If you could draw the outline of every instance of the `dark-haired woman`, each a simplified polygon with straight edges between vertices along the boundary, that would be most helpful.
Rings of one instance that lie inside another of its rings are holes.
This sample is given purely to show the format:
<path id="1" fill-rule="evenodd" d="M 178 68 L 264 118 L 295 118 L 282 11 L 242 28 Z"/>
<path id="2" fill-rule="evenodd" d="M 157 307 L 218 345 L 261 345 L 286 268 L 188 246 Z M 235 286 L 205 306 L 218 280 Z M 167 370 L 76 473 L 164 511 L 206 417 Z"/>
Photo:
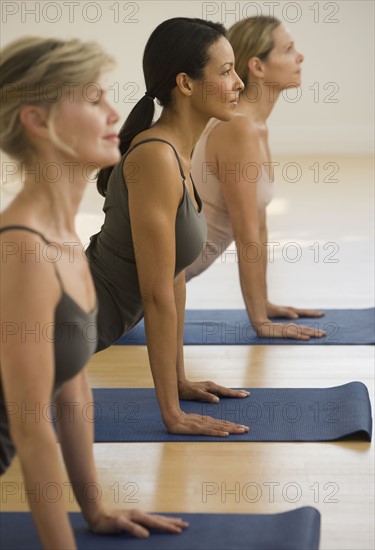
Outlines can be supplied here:
<path id="1" fill-rule="evenodd" d="M 122 160 L 111 170 L 102 171 L 98 180 L 98 189 L 106 198 L 104 206 L 105 221 L 100 232 L 93 237 L 87 251 L 99 301 L 99 350 L 106 348 L 131 329 L 144 315 L 149 359 L 162 417 L 168 431 L 175 434 L 199 434 L 219 436 L 245 432 L 249 429 L 242 425 L 182 412 L 178 398 L 218 402 L 218 396 L 246 397 L 249 393 L 221 387 L 212 382 L 190 382 L 184 377 L 183 336 L 185 301 L 185 269 L 199 254 L 206 239 L 206 225 L 201 202 L 190 175 L 190 157 L 195 144 L 209 119 L 232 120 L 243 83 L 234 71 L 234 56 L 222 25 L 198 19 L 174 18 L 160 24 L 150 36 L 144 52 L 143 67 L 146 85 L 146 94 L 133 109 L 120 132 Z M 155 97 L 163 108 L 160 118 L 152 125 Z"/>

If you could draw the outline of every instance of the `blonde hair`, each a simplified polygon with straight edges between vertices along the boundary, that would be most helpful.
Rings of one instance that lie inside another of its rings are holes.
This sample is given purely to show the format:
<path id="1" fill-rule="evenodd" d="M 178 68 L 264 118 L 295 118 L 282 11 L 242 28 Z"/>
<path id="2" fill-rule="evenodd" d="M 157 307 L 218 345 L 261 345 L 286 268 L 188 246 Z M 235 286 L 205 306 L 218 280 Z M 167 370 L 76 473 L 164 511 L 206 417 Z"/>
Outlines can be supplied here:
<path id="1" fill-rule="evenodd" d="M 1 99 L 0 124 L 0 146 L 3 151 L 20 162 L 25 162 L 33 152 L 32 145 L 26 134 L 19 116 L 20 109 L 26 105 L 39 105 L 50 106 L 54 109 L 63 95 L 74 90 L 76 86 L 81 86 L 94 81 L 103 72 L 113 67 L 115 63 L 113 58 L 104 52 L 100 45 L 95 42 L 82 42 L 76 38 L 68 41 L 35 37 L 24 37 L 13 42 L 1 51 L 0 78 Z M 50 126 L 51 138 L 55 143 L 57 137 L 52 122 Z"/>
<path id="2" fill-rule="evenodd" d="M 249 70 L 248 67 L 248 62 L 250 58 L 255 57 L 265 60 L 274 46 L 274 40 L 272 34 L 273 30 L 281 23 L 277 18 L 265 16 L 255 16 L 240 21 L 236 23 L 229 29 L 227 37 L 232 46 L 234 53 L 237 73 L 246 86 L 249 84 L 248 79 Z"/>

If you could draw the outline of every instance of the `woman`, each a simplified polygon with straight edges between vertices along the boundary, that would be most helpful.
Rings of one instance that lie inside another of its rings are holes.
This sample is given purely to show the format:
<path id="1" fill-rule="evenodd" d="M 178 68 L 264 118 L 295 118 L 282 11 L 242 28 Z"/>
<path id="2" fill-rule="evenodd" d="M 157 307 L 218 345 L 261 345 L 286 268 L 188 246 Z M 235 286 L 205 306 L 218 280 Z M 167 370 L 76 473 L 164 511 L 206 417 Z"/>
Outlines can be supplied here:
<path id="1" fill-rule="evenodd" d="M 110 346 L 123 334 L 129 331 L 144 316 L 149 358 L 162 418 L 169 432 L 175 434 L 199 434 L 221 436 L 248 431 L 245 426 L 192 414 L 186 414 L 180 409 L 179 398 L 218 402 L 218 396 L 246 397 L 248 392 L 231 390 L 209 382 L 190 382 L 185 377 L 183 355 L 183 337 L 185 298 L 185 268 L 197 257 L 206 238 L 206 227 L 200 200 L 190 176 L 190 157 L 196 141 L 211 117 L 229 121 L 233 117 L 239 93 L 243 85 L 234 70 L 234 56 L 222 25 L 198 19 L 174 18 L 161 23 L 150 36 L 144 52 L 143 67 L 147 93 L 134 107 L 120 132 L 122 160 L 112 169 L 103 171 L 98 178 L 98 189 L 106 198 L 104 206 L 106 217 L 100 233 L 93 237 L 87 251 L 99 301 L 98 329 L 100 350 Z M 160 118 L 152 125 L 155 97 L 163 108 Z"/>
<path id="2" fill-rule="evenodd" d="M 228 38 L 234 50 L 237 71 L 245 84 L 235 116 L 228 124 L 217 120 L 210 121 L 195 149 L 192 161 L 192 174 L 204 206 L 208 228 L 207 243 L 201 255 L 186 269 L 187 281 L 206 270 L 235 239 L 237 248 L 240 280 L 244 300 L 251 322 L 259 336 L 273 338 L 293 338 L 303 340 L 326 335 L 324 331 L 292 323 L 284 324 L 272 322 L 272 318 L 322 317 L 323 312 L 275 305 L 269 301 L 266 282 L 267 258 L 267 240 L 266 207 L 273 197 L 273 179 L 269 169 L 271 157 L 268 141 L 267 121 L 281 92 L 286 88 L 300 86 L 303 55 L 296 50 L 292 36 L 282 23 L 273 17 L 258 16 L 249 18 L 236 23 L 228 32 Z"/>
<path id="3" fill-rule="evenodd" d="M 0 408 L 2 418 L 0 437 L 0 473 L 4 473 L 16 452 L 19 457 L 33 518 L 44 548 L 76 548 L 74 537 L 63 502 L 59 499 L 55 502 L 38 497 L 38 491 L 52 482 L 63 488 L 63 482 L 55 433 L 48 410 L 53 397 L 61 446 L 67 471 L 78 502 L 91 530 L 97 533 L 116 533 L 127 531 L 136 536 L 145 537 L 152 526 L 176 533 L 186 527 L 186 523 L 136 511 L 107 510 L 99 500 L 93 500 L 87 487 L 98 482 L 93 456 L 93 425 L 85 420 L 84 407 L 93 401 L 84 366 L 96 347 L 95 325 L 97 309 L 94 287 L 80 241 L 74 229 L 74 219 L 86 185 L 86 170 L 88 162 L 104 168 L 120 158 L 114 126 L 119 116 L 107 101 L 107 93 L 97 69 L 108 70 L 114 62 L 95 43 L 24 37 L 2 50 L 1 75 L 2 108 L 1 115 L 1 149 L 23 165 L 24 187 L 3 214 L 1 232 L 2 257 L 1 310 L 2 326 Z M 69 406 L 74 403 L 74 414 Z"/>

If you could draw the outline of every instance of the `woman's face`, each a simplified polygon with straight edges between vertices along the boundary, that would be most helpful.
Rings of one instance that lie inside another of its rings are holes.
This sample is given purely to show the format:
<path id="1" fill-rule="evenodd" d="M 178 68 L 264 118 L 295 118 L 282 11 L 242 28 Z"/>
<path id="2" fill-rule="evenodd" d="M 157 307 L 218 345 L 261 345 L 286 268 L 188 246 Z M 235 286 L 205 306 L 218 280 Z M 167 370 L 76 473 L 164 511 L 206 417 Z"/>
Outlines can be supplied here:
<path id="1" fill-rule="evenodd" d="M 301 85 L 301 64 L 304 59 L 303 55 L 296 49 L 292 36 L 286 27 L 282 23 L 273 30 L 274 46 L 267 58 L 263 63 L 264 67 L 264 82 L 270 82 L 281 90 L 291 87 L 297 87 Z"/>
<path id="2" fill-rule="evenodd" d="M 244 84 L 235 71 L 234 66 L 234 56 L 232 47 L 225 37 L 221 37 L 210 47 L 210 59 L 204 70 L 204 78 L 198 83 L 195 106 L 206 114 L 209 118 L 213 117 L 225 121 L 231 120 L 235 113 L 239 98 L 239 93 L 244 89 Z"/>
<path id="3" fill-rule="evenodd" d="M 73 160 L 82 164 L 92 164 L 100 168 L 114 164 L 120 159 L 119 142 L 115 126 L 119 119 L 119 115 L 107 99 L 107 88 L 103 79 L 99 78 L 95 82 L 69 90 L 68 95 L 63 97 L 60 101 L 53 117 L 53 126 L 58 138 L 67 148 L 63 147 L 64 151 L 72 150 Z"/>

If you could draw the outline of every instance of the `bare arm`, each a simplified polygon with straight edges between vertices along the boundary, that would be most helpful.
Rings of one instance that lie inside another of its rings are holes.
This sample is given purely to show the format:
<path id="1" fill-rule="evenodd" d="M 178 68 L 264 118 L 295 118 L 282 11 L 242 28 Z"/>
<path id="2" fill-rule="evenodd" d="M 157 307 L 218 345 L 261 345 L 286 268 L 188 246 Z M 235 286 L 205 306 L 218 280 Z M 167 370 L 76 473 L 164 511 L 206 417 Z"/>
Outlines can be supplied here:
<path id="1" fill-rule="evenodd" d="M 128 532 L 134 536 L 141 537 L 146 537 L 150 534 L 147 528 L 157 528 L 174 533 L 178 533 L 188 525 L 183 520 L 148 514 L 139 510 L 109 510 L 104 507 L 101 501 L 102 490 L 97 475 L 93 452 L 93 423 L 87 415 L 87 405 L 93 402 L 93 396 L 88 384 L 86 372 L 82 370 L 77 376 L 65 383 L 55 400 L 57 406 L 59 435 L 65 463 L 74 493 L 91 530 L 96 533 L 115 533 Z"/>
<path id="2" fill-rule="evenodd" d="M 175 300 L 177 316 L 177 373 L 178 387 L 184 384 L 186 380 L 184 365 L 184 352 L 183 348 L 184 326 L 186 294 L 185 271 L 183 271 L 175 278 L 174 287 Z"/>
<path id="3" fill-rule="evenodd" d="M 244 117 L 236 117 L 229 125 L 222 124 L 215 128 L 212 139 L 209 143 L 210 148 L 214 148 L 220 170 L 219 175 L 223 192 L 231 222 L 238 253 L 240 281 L 245 304 L 252 323 L 256 326 L 268 321 L 266 309 L 266 300 L 265 267 L 263 259 L 260 229 L 260 221 L 257 206 L 257 183 L 254 178 L 254 173 L 246 168 L 251 161 L 261 167 L 261 157 L 258 143 Z"/>
<path id="4" fill-rule="evenodd" d="M 23 259 L 19 253 L 2 259 L 1 309 L 2 341 L 0 362 L 1 366 L 1 381 L 6 402 L 17 404 L 16 413 L 8 415 L 11 436 L 20 460 L 32 515 L 44 548 L 69 549 L 76 548 L 73 534 L 63 502 L 59 499 L 55 502 L 43 498 L 43 490 L 52 482 L 62 487 L 62 479 L 55 433 L 52 423 L 45 413 L 51 400 L 52 389 L 54 377 L 54 356 L 53 343 L 44 337 L 46 327 L 51 327 L 55 323 L 54 310 L 61 293 L 52 265 L 36 255 L 28 254 Z M 8 231 L 2 235 L 2 242 L 12 243 L 19 250 L 24 246 L 29 250 L 35 250 L 36 236 L 29 233 Z M 21 411 L 35 411 L 26 414 Z"/>
<path id="5" fill-rule="evenodd" d="M 124 165 L 124 174 L 129 196 L 129 207 L 133 239 L 136 251 L 136 260 L 139 283 L 144 306 L 145 327 L 150 365 L 163 418 L 166 425 L 175 421 L 182 414 L 179 405 L 176 368 L 177 358 L 177 314 L 174 289 L 175 251 L 175 217 L 181 197 L 182 189 L 178 187 L 178 180 L 175 176 L 173 152 L 161 144 L 144 144 L 132 152 L 128 158 L 132 168 L 135 163 L 138 167 L 139 177 L 136 182 L 134 178 L 126 179 L 127 160 Z"/>
<path id="6" fill-rule="evenodd" d="M 257 132 L 252 128 L 244 117 L 237 117 L 226 127 L 222 124 L 215 128 L 212 142 L 210 146 L 215 148 L 218 164 L 221 168 L 220 177 L 223 192 L 231 221 L 238 252 L 240 283 L 246 307 L 251 321 L 259 336 L 281 338 L 286 337 L 306 340 L 310 338 L 324 336 L 324 332 L 300 325 L 290 323 L 287 327 L 283 324 L 271 322 L 272 306 L 268 301 L 266 280 L 267 262 L 267 232 L 264 212 L 258 212 L 257 205 L 257 181 L 247 167 L 252 165 L 258 167 L 258 176 L 260 176 L 263 165 Z M 236 165 L 240 169 L 233 170 Z"/>
<path id="7" fill-rule="evenodd" d="M 281 306 L 270 303 L 267 288 L 267 275 L 268 253 L 267 247 L 268 237 L 268 232 L 266 222 L 266 211 L 264 208 L 260 213 L 259 217 L 260 223 L 260 237 L 262 249 L 262 256 L 264 272 L 266 293 L 266 309 L 268 318 L 279 318 L 296 319 L 300 317 L 321 317 L 325 314 L 323 311 L 307 309 L 302 309 L 289 306 Z M 292 336 L 289 329 L 285 333 L 290 337 Z M 320 331 L 320 335 L 326 334 L 324 331 Z M 315 333 L 315 336 L 319 336 L 319 333 Z"/>
<path id="8" fill-rule="evenodd" d="M 262 256 L 263 271 L 266 302 L 266 304 L 268 300 L 267 279 L 267 275 L 268 253 L 267 248 L 268 236 L 268 232 L 266 222 L 266 211 L 264 208 L 259 214 L 259 229 L 260 241 Z"/>
<path id="9" fill-rule="evenodd" d="M 244 428 L 238 425 L 220 421 L 203 419 L 198 415 L 185 415 L 179 405 L 178 378 L 183 376 L 182 336 L 185 295 L 184 283 L 179 279 L 174 283 L 175 261 L 175 221 L 183 190 L 175 157 L 170 148 L 163 143 L 144 144 L 131 153 L 124 165 L 125 182 L 128 159 L 132 168 L 137 164 L 139 177 L 137 181 L 130 177 L 127 184 L 129 196 L 129 206 L 134 244 L 137 251 L 136 259 L 138 276 L 144 307 L 145 326 L 150 364 L 162 417 L 167 429 L 174 433 L 198 433 L 210 435 L 228 435 L 228 433 L 243 433 Z"/>

